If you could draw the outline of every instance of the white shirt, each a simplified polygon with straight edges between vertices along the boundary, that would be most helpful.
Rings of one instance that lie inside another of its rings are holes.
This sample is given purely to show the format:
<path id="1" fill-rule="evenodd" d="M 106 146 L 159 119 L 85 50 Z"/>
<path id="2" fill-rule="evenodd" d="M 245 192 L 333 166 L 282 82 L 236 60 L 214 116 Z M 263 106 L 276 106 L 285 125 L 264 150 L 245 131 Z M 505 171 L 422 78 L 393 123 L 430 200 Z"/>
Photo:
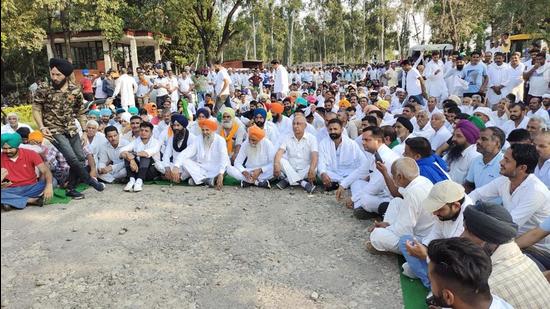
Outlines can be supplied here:
<path id="1" fill-rule="evenodd" d="M 461 154 L 461 157 L 450 163 L 447 160 L 447 155 L 445 155 L 444 159 L 449 166 L 450 171 L 449 173 L 450 179 L 459 184 L 463 184 L 466 176 L 471 165 L 472 161 L 481 155 L 477 150 L 475 144 L 468 146 Z"/>
<path id="2" fill-rule="evenodd" d="M 550 191 L 550 159 L 547 159 L 541 167 L 537 164 L 534 173 L 547 187 Z"/>
<path id="3" fill-rule="evenodd" d="M 95 79 L 93 83 L 93 88 L 95 88 L 95 98 L 98 99 L 102 99 L 107 98 L 107 94 L 104 92 L 102 88 L 103 84 L 103 79 L 100 77 L 99 77 Z"/>
<path id="4" fill-rule="evenodd" d="M 387 229 L 400 236 L 407 235 L 413 235 L 417 237 L 421 240 L 429 234 L 437 218 L 432 214 L 426 211 L 422 206 L 423 201 L 426 199 L 433 185 L 430 180 L 422 176 L 417 176 L 406 188 L 398 188 L 399 193 L 403 196 L 403 201 L 401 205 L 406 207 L 400 207 L 395 220 Z"/>
<path id="5" fill-rule="evenodd" d="M 546 124 L 550 124 L 550 116 L 547 110 L 544 109 L 544 106 L 541 106 L 534 114 L 530 109 L 527 113 L 526 116 L 530 118 L 534 115 L 541 117 L 545 122 Z"/>
<path id="6" fill-rule="evenodd" d="M 538 227 L 543 220 L 550 216 L 550 192 L 544 183 L 537 178 L 534 174 L 531 174 L 510 194 L 510 182 L 509 178 L 502 176 L 495 179 L 489 183 L 475 190 L 469 194 L 474 202 L 481 200 L 485 201 L 493 198 L 500 197 L 504 206 L 510 213 L 514 222 L 519 226 L 518 236 L 530 230 Z M 542 242 L 547 249 L 550 249 L 550 238 L 546 237 Z"/>
<path id="7" fill-rule="evenodd" d="M 157 86 L 164 86 L 169 87 L 170 85 L 170 80 L 166 77 L 156 77 L 153 82 L 154 85 Z M 167 89 L 163 87 L 160 87 L 156 89 L 156 95 L 157 97 L 161 97 L 169 94 Z"/>
<path id="8" fill-rule="evenodd" d="M 125 146 L 120 149 L 120 152 L 133 152 L 135 155 L 139 152 L 143 151 L 147 152 L 149 158 L 151 158 L 155 161 L 155 165 L 160 163 L 160 152 L 161 144 L 159 141 L 152 137 L 149 140 L 146 145 L 142 142 L 141 137 L 139 137 Z"/>
<path id="9" fill-rule="evenodd" d="M 305 131 L 303 137 L 299 140 L 293 135 L 288 137 L 283 141 L 279 147 L 279 149 L 285 150 L 285 157 L 294 168 L 299 171 L 302 170 L 309 169 L 311 161 L 311 155 L 314 151 L 318 153 L 318 144 L 316 138 L 312 135 L 306 132 Z"/>
<path id="10" fill-rule="evenodd" d="M 442 221 L 436 218 L 434 225 L 430 231 L 429 235 L 422 239 L 422 243 L 427 246 L 428 246 L 431 241 L 435 239 L 445 239 L 455 237 L 460 237 L 464 231 L 463 220 L 464 219 L 463 215 L 464 211 L 468 205 L 473 205 L 472 201 L 468 195 L 465 195 L 465 199 L 461 206 L 460 212 L 458 216 L 455 220 L 450 220 Z"/>
<path id="11" fill-rule="evenodd" d="M 179 77 L 178 80 L 178 88 L 181 93 L 185 93 L 189 92 L 191 85 L 195 85 L 194 84 L 190 76 L 189 75 L 185 78 Z"/>
<path id="12" fill-rule="evenodd" d="M 275 70 L 274 83 L 274 93 L 282 93 L 286 94 L 289 90 L 289 80 L 288 73 L 285 67 L 279 64 L 277 70 Z"/>
<path id="13" fill-rule="evenodd" d="M 419 73 L 417 69 L 413 68 L 412 68 L 407 72 L 403 71 L 402 80 L 402 84 L 409 96 L 413 96 L 422 94 L 421 84 L 418 78 L 422 78 L 420 73 Z"/>
<path id="14" fill-rule="evenodd" d="M 219 96 L 224 95 L 229 95 L 230 93 L 231 79 L 227 71 L 227 69 L 223 68 L 221 68 L 216 75 L 215 82 L 215 94 Z M 224 84 L 224 81 L 226 81 L 227 85 L 226 89 L 222 92 Z"/>
<path id="15" fill-rule="evenodd" d="M 492 295 L 493 298 L 490 306 L 489 309 L 513 309 L 515 308 L 499 297 L 495 295 Z"/>
<path id="16" fill-rule="evenodd" d="M 98 162 L 98 156 L 100 149 L 104 144 L 108 142 L 104 134 L 100 132 L 97 132 L 90 143 L 88 144 L 90 151 L 91 151 L 96 162 Z"/>
<path id="17" fill-rule="evenodd" d="M 527 125 L 529 121 L 529 117 L 525 116 L 524 116 L 522 120 L 518 126 L 516 128 L 515 122 L 512 120 L 508 120 L 502 125 L 502 129 L 505 133 L 507 137 L 508 136 L 512 130 L 521 128 L 526 129 Z"/>
<path id="18" fill-rule="evenodd" d="M 243 171 L 261 168 L 264 173 L 273 169 L 273 162 L 275 155 L 276 150 L 272 143 L 267 138 L 263 138 L 257 145 L 256 148 L 252 147 L 251 146 L 248 140 L 243 143 L 236 158 L 234 163 L 234 167 L 242 173 Z"/>
<path id="19" fill-rule="evenodd" d="M 442 60 L 440 60 L 437 62 L 433 61 L 428 62 L 425 68 L 424 73 L 427 80 L 426 86 L 428 92 L 430 96 L 434 96 L 438 97 L 443 96 L 447 96 L 448 94 L 447 86 L 444 79 L 444 64 Z"/>
<path id="20" fill-rule="evenodd" d="M 134 78 L 126 74 L 122 74 L 117 80 L 114 92 L 112 97 L 116 97 L 120 92 L 121 98 L 121 105 L 126 109 L 131 106 L 135 106 L 135 96 L 134 96 L 137 91 L 138 86 Z"/>
<path id="21" fill-rule="evenodd" d="M 523 99 L 523 93 L 524 83 L 523 74 L 525 70 L 525 66 L 523 63 L 519 63 L 514 69 L 511 65 L 508 66 L 508 70 L 507 74 L 508 76 L 508 80 L 506 84 L 504 89 L 503 89 L 505 93 L 512 93 L 516 95 L 517 100 Z"/>
<path id="22" fill-rule="evenodd" d="M 328 172 L 341 176 L 342 178 L 347 176 L 366 162 L 366 158 L 359 146 L 355 141 L 342 134 L 342 141 L 337 149 L 334 142 L 332 139 L 328 138 L 323 139 L 319 144 L 319 155 L 318 174 L 321 175 Z"/>
<path id="23" fill-rule="evenodd" d="M 18 122 L 17 128 L 15 130 L 11 127 L 9 123 L 6 124 L 1 127 L 1 129 L 0 129 L 2 134 L 7 133 L 15 133 L 19 128 L 24 127 L 28 128 L 30 131 L 31 132 L 33 131 L 31 127 L 29 125 L 22 123 Z"/>
<path id="24" fill-rule="evenodd" d="M 539 97 L 546 93 L 550 93 L 550 89 L 548 85 L 550 81 L 550 66 L 548 63 L 542 66 L 535 70 L 529 79 L 529 95 L 535 96 Z"/>
<path id="25" fill-rule="evenodd" d="M 100 169 L 107 167 L 108 165 L 112 165 L 112 170 L 111 174 L 116 174 L 120 171 L 125 168 L 125 164 L 124 159 L 120 158 L 120 154 L 123 148 L 129 144 L 130 142 L 123 138 L 119 138 L 119 142 L 117 147 L 115 149 L 108 141 L 99 147 L 98 159 L 98 163 L 97 168 Z"/>
<path id="26" fill-rule="evenodd" d="M 431 146 L 434 151 L 438 149 L 438 148 L 449 140 L 452 136 L 452 134 L 447 127 L 443 125 L 439 130 L 435 132 L 431 140 L 430 139 Z"/>
<path id="27" fill-rule="evenodd" d="M 432 128 L 430 123 L 428 122 L 423 128 L 419 128 L 418 125 L 413 133 L 413 135 L 416 137 L 423 137 L 430 141 L 435 134 L 435 130 Z"/>
<path id="28" fill-rule="evenodd" d="M 173 145 L 173 135 L 167 139 L 166 146 L 163 153 L 162 160 L 161 164 L 156 167 L 159 172 L 164 173 L 166 168 L 170 166 L 170 168 L 175 166 L 174 162 L 177 157 L 181 152 L 174 150 Z M 188 131 L 187 147 L 195 142 L 196 136 L 192 134 Z"/>

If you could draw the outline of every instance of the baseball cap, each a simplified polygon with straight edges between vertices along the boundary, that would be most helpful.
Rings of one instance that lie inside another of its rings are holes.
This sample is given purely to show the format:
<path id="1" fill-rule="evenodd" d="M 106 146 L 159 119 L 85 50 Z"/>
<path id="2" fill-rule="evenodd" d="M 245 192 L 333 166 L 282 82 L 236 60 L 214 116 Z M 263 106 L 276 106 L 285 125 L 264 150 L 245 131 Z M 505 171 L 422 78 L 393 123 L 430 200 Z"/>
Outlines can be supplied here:
<path id="1" fill-rule="evenodd" d="M 457 183 L 450 180 L 446 180 L 437 183 L 433 186 L 427 198 L 423 202 L 423 207 L 427 212 L 431 213 L 438 210 L 446 204 L 455 202 L 460 200 L 464 197 L 465 193 L 464 187 Z"/>

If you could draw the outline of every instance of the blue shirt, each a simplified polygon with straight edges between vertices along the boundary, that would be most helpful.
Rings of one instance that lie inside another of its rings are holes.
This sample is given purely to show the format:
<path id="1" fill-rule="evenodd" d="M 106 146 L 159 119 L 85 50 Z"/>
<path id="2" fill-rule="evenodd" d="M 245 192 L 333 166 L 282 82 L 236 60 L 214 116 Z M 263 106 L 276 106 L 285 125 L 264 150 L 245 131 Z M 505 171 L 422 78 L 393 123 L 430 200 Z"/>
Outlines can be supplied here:
<path id="1" fill-rule="evenodd" d="M 464 80 L 468 82 L 468 88 L 464 93 L 476 93 L 480 91 L 481 86 L 483 82 L 483 77 L 487 75 L 487 70 L 484 64 L 480 62 L 476 65 L 468 64 L 464 67 Z"/>
<path id="2" fill-rule="evenodd" d="M 423 158 L 416 161 L 418 165 L 419 169 L 419 174 L 427 178 L 434 184 L 441 181 L 449 179 L 447 174 L 448 168 L 446 162 L 436 155 L 434 154 L 429 157 Z"/>
<path id="3" fill-rule="evenodd" d="M 479 188 L 492 181 L 500 176 L 500 164 L 499 164 L 503 157 L 503 155 L 500 151 L 487 165 L 483 161 L 483 156 L 481 156 L 472 161 L 471 165 L 468 171 L 468 173 L 465 179 L 466 181 L 474 184 L 475 188 Z M 499 198 L 495 198 L 490 201 L 486 202 L 491 202 L 497 204 L 502 204 L 502 200 Z"/>
<path id="4" fill-rule="evenodd" d="M 548 232 L 550 232 L 550 217 L 547 218 L 540 224 L 540 228 L 545 231 Z"/>

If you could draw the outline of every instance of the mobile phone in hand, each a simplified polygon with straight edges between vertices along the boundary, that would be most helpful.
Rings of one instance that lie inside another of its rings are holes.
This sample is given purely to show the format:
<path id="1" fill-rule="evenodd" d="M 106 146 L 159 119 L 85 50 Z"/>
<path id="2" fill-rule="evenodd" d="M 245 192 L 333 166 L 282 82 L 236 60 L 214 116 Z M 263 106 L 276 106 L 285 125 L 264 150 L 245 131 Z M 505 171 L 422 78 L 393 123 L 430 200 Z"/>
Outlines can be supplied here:
<path id="1" fill-rule="evenodd" d="M 374 153 L 375 161 L 377 162 L 384 163 L 381 157 L 378 152 L 376 152 Z"/>

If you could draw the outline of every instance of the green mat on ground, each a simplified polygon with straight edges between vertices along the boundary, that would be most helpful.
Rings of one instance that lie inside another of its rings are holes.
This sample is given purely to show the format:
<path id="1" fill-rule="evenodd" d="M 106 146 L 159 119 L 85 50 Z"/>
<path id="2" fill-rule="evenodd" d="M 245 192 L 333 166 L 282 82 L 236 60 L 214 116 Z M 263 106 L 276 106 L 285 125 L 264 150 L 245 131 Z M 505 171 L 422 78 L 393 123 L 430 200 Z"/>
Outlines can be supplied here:
<path id="1" fill-rule="evenodd" d="M 188 182 L 187 181 L 183 181 L 178 184 L 172 182 L 168 180 L 163 179 L 159 179 L 157 180 L 147 181 L 143 182 L 146 184 L 165 185 L 171 185 L 169 184 L 188 186 Z M 226 175 L 224 176 L 224 180 L 223 182 L 224 186 L 240 186 L 240 181 L 230 176 Z"/>
<path id="2" fill-rule="evenodd" d="M 46 205 L 53 204 L 67 204 L 73 199 L 71 198 L 66 196 L 66 192 L 65 189 L 60 188 L 56 188 L 55 190 L 54 188 L 54 194 L 51 200 L 46 203 Z M 84 191 L 85 190 L 90 186 L 85 184 L 81 184 L 77 186 L 76 190 L 80 192 Z"/>
<path id="3" fill-rule="evenodd" d="M 425 300 L 427 295 L 429 291 L 424 286 L 419 279 L 411 279 L 406 276 L 402 274 L 402 269 L 401 265 L 406 262 L 403 256 L 398 256 L 398 266 L 400 274 L 400 283 L 402 291 L 404 307 L 406 309 L 426 309 L 427 307 Z"/>

